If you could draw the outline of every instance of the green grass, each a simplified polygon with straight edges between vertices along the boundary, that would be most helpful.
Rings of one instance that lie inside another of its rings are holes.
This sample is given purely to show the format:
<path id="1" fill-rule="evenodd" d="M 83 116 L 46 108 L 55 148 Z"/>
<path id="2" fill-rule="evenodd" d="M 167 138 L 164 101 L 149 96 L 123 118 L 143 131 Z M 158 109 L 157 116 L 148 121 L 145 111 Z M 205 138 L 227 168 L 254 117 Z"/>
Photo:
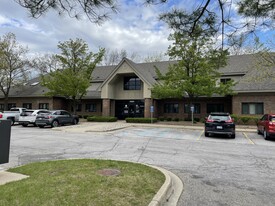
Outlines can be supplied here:
<path id="1" fill-rule="evenodd" d="M 11 169 L 8 171 L 29 175 L 30 177 L 17 182 L 13 182 L 0 186 L 0 205 L 17 206 L 60 206 L 64 205 L 73 206 L 84 206 L 88 205 L 93 206 L 116 206 L 139 205 L 141 206 L 148 205 L 152 199 L 164 182 L 165 178 L 163 174 L 157 170 L 144 165 L 126 162 L 106 160 L 77 159 L 79 160 L 69 160 L 53 161 L 38 163 L 34 163 Z M 98 171 L 106 168 L 119 170 L 122 172 L 117 176 L 104 176 L 98 173 Z"/>

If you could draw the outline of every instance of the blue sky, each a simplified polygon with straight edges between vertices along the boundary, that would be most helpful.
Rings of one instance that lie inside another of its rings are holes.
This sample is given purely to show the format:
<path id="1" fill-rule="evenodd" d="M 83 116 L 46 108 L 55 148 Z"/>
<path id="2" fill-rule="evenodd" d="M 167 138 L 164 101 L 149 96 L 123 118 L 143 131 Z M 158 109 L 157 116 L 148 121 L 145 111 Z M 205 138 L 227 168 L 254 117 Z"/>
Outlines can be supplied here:
<path id="1" fill-rule="evenodd" d="M 110 20 L 99 26 L 92 23 L 83 17 L 82 20 L 75 20 L 64 15 L 60 17 L 53 11 L 47 13 L 38 19 L 29 18 L 27 11 L 12 0 L 1 0 L 0 15 L 0 36 L 10 32 L 15 34 L 19 43 L 28 46 L 31 54 L 54 53 L 58 53 L 57 46 L 58 42 L 70 39 L 81 38 L 87 42 L 92 51 L 96 52 L 100 46 L 112 50 L 120 50 L 124 49 L 130 53 L 136 53 L 141 56 L 145 57 L 160 52 L 165 53 L 170 43 L 167 39 L 170 31 L 164 23 L 158 21 L 158 15 L 162 12 L 167 11 L 172 8 L 182 8 L 186 9 L 195 8 L 195 4 L 196 0 L 171 0 L 166 4 L 155 6 L 147 6 L 143 5 L 144 0 L 127 0 L 119 1 L 120 8 L 118 14 L 113 14 Z M 265 38 L 270 35 L 270 31 L 266 31 L 260 34 Z"/>

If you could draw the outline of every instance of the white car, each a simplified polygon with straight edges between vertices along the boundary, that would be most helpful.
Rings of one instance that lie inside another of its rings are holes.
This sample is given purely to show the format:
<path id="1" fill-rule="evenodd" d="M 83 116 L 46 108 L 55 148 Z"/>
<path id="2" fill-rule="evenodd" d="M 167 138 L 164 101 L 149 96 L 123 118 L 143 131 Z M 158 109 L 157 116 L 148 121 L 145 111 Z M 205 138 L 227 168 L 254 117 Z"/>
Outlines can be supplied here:
<path id="1" fill-rule="evenodd" d="M 33 110 L 30 109 L 26 110 L 20 115 L 18 123 L 25 127 L 26 127 L 30 124 L 34 125 L 35 126 L 36 126 L 35 123 L 37 115 L 42 114 L 50 114 L 50 111 L 48 110 L 43 109 Z"/>

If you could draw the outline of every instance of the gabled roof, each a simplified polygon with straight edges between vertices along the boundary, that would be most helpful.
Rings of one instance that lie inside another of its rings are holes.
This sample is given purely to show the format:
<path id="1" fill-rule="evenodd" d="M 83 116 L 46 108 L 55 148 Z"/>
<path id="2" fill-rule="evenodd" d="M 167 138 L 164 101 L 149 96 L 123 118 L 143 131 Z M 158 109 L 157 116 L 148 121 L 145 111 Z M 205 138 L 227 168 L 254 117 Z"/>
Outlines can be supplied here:
<path id="1" fill-rule="evenodd" d="M 265 78 L 260 81 L 252 81 L 253 77 L 259 75 L 260 70 L 256 71 L 255 69 L 255 65 L 257 62 L 257 55 L 239 55 L 237 56 L 229 56 L 227 65 L 219 70 L 222 74 L 222 76 L 234 76 L 236 75 L 241 77 L 234 89 L 236 92 L 269 91 L 275 91 L 275 83 L 274 79 L 270 78 Z M 110 80 L 123 63 L 127 63 L 141 80 L 152 86 L 157 82 L 157 78 L 155 69 L 156 67 L 163 73 L 167 72 L 170 65 L 176 63 L 176 61 L 151 62 L 149 63 L 136 63 L 124 57 L 118 65 L 110 66 L 97 66 L 93 71 L 91 83 L 95 83 L 96 82 L 101 85 L 93 91 L 93 90 L 87 92 L 85 99 L 96 99 L 101 97 L 101 93 L 100 89 L 104 84 Z M 9 97 L 44 97 L 44 95 L 48 90 L 47 88 L 43 87 L 39 84 L 40 78 L 38 77 L 29 81 L 26 85 L 19 87 L 15 87 L 11 89 Z M 275 64 L 273 69 L 275 72 Z M 1 93 L 0 97 L 4 97 Z"/>

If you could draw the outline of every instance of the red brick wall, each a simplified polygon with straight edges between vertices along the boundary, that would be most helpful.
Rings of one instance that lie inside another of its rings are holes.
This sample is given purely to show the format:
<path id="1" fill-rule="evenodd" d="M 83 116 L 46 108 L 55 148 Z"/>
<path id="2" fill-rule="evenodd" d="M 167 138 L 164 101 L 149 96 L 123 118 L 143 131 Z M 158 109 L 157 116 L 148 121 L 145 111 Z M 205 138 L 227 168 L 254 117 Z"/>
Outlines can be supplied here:
<path id="1" fill-rule="evenodd" d="M 275 93 L 248 93 L 244 94 L 240 94 L 233 96 L 232 101 L 233 113 L 236 114 L 242 114 L 242 103 L 263 103 L 264 105 L 264 113 L 275 113 L 275 103 L 274 105 L 275 99 Z"/>
<path id="2" fill-rule="evenodd" d="M 47 97 L 25 97 L 19 98 L 9 97 L 9 99 L 8 103 L 16 103 L 16 107 L 22 107 L 23 105 L 23 103 L 31 103 L 32 105 L 32 109 L 38 109 L 40 103 L 48 103 L 49 105 L 49 109 L 53 109 L 54 104 L 53 103 L 53 98 Z M 4 102 L 4 100 L 0 99 L 0 104 L 3 104 Z"/>

